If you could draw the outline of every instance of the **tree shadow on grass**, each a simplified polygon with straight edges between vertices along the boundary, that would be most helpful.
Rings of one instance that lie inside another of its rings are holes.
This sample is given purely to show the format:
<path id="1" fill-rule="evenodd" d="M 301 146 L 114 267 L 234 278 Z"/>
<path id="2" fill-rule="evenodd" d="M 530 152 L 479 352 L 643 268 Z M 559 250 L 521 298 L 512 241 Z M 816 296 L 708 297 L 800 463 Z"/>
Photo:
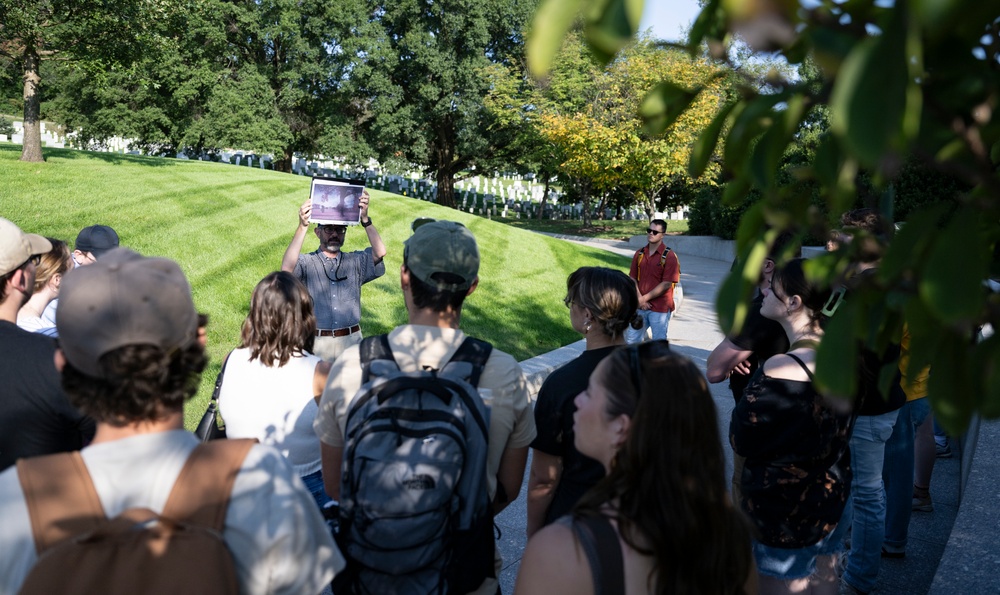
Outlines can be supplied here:
<path id="1" fill-rule="evenodd" d="M 139 155 L 81 150 L 75 149 L 43 148 L 43 157 L 47 159 L 51 157 L 56 157 L 64 159 L 96 159 L 114 165 L 119 165 L 127 163 L 151 167 L 170 167 L 178 165 L 178 160 L 172 159 Z"/>
<path id="2" fill-rule="evenodd" d="M 179 164 L 178 160 L 167 158 L 154 157 L 142 155 L 135 155 L 64 148 L 48 147 L 42 147 L 43 158 L 47 161 L 52 158 L 75 160 L 80 159 L 95 159 L 114 165 L 129 163 L 150 167 L 171 167 Z M 0 153 L 15 153 L 19 156 L 22 151 L 22 144 L 0 144 Z M 0 155 L 0 157 L 7 159 L 10 155 Z"/>

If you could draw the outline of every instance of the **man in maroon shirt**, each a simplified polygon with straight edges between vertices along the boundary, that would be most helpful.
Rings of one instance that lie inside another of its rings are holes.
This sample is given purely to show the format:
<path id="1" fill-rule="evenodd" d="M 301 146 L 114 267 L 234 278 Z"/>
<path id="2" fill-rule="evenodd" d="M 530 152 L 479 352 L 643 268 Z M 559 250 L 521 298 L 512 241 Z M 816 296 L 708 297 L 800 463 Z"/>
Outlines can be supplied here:
<path id="1" fill-rule="evenodd" d="M 639 294 L 639 308 L 637 313 L 644 320 L 641 329 L 627 329 L 626 334 L 627 343 L 638 343 L 643 339 L 647 327 L 652 328 L 652 336 L 654 340 L 667 338 L 668 323 L 675 306 L 673 297 L 674 285 L 679 282 L 680 268 L 676 254 L 662 243 L 666 229 L 666 222 L 661 219 L 655 219 L 650 222 L 647 232 L 648 244 L 636 252 L 632 260 L 629 276 L 637 282 Z"/>

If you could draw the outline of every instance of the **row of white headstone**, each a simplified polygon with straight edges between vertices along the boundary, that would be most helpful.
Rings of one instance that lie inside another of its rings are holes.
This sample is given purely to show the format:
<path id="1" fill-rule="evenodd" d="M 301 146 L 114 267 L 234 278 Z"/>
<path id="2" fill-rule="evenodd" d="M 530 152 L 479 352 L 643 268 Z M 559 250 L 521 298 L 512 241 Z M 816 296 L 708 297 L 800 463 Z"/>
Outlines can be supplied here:
<path id="1" fill-rule="evenodd" d="M 45 122 L 40 122 L 42 146 L 49 147 L 64 148 L 66 143 L 66 137 L 60 133 L 58 128 L 54 130 L 47 128 Z M 9 141 L 15 144 L 23 144 L 24 134 L 23 121 L 12 121 L 13 132 L 10 136 Z M 0 140 L 6 141 L 8 135 L 0 135 Z"/>
<path id="2" fill-rule="evenodd" d="M 455 186 L 462 210 L 487 216 L 536 217 L 544 191 L 544 185 L 537 182 L 532 175 L 510 174 L 496 174 L 492 177 L 479 175 L 455 182 Z M 292 168 L 294 174 L 355 179 L 363 177 L 368 186 L 433 202 L 437 196 L 437 184 L 423 177 L 419 171 L 410 171 L 402 175 L 384 173 L 376 160 L 370 160 L 364 173 L 344 166 L 344 160 L 336 159 L 308 160 L 295 156 Z M 273 169 L 273 155 L 258 155 L 249 151 L 224 151 L 216 156 L 223 162 L 238 166 Z M 577 219 L 582 216 L 583 204 L 559 205 L 562 195 L 557 189 L 549 188 L 549 204 L 544 208 L 548 218 L 561 219 Z M 63 148 L 76 137 L 74 132 L 63 136 L 58 129 L 51 130 L 42 121 L 41 128 L 43 146 Z M 132 140 L 113 136 L 94 148 L 101 150 L 138 155 L 143 153 L 131 149 Z M 636 208 L 617 213 L 613 210 L 605 209 L 605 218 L 619 217 L 628 220 L 644 220 L 646 215 Z M 23 143 L 23 122 L 14 121 L 11 142 L 18 144 Z M 206 154 L 190 156 L 182 151 L 176 155 L 178 159 L 214 160 Z M 664 214 L 671 219 L 687 219 L 687 207 L 677 211 Z"/>

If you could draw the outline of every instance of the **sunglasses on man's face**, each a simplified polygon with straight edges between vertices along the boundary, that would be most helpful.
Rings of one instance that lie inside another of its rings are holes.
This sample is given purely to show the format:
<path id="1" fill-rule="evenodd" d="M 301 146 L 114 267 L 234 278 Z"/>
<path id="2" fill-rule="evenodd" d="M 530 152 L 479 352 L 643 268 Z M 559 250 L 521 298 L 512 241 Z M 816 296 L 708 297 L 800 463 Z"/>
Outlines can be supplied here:
<path id="1" fill-rule="evenodd" d="M 22 269 L 26 267 L 31 263 L 37 267 L 40 263 L 41 257 L 40 253 L 29 257 L 18 269 Z"/>
<path id="2" fill-rule="evenodd" d="M 658 230 L 650 228 L 647 228 L 646 232 L 647 234 L 658 235 L 664 233 L 663 231 Z"/>

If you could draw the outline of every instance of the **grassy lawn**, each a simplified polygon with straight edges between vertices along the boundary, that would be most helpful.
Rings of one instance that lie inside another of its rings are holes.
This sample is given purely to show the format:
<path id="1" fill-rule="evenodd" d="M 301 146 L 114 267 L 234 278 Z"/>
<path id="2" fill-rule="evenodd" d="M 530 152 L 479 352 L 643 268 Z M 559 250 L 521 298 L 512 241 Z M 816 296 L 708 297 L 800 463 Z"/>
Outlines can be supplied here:
<path id="1" fill-rule="evenodd" d="M 565 220 L 513 219 L 505 219 L 497 218 L 496 221 L 521 229 L 543 232 L 599 238 L 619 240 L 628 240 L 631 236 L 644 234 L 647 227 L 646 222 L 640 221 L 594 220 L 591 227 L 583 227 L 581 221 Z M 684 220 L 676 221 L 670 219 L 667 223 L 667 232 L 681 234 L 688 232 L 688 222 Z"/>
<path id="2" fill-rule="evenodd" d="M 20 163 L 20 146 L 0 142 L 0 214 L 27 230 L 73 242 L 81 228 L 101 222 L 117 229 L 123 244 L 147 255 L 162 255 L 178 261 L 190 280 L 198 309 L 210 315 L 209 348 L 213 363 L 205 373 L 199 394 L 188 406 L 186 424 L 192 428 L 203 411 L 222 357 L 236 345 L 253 286 L 267 273 L 276 270 L 297 223 L 297 207 L 307 198 L 310 180 L 306 177 L 221 164 L 44 148 L 45 164 Z M 409 223 L 418 216 L 454 219 L 467 225 L 477 235 L 482 255 L 479 289 L 466 301 L 462 328 L 522 360 L 577 340 L 562 302 L 567 274 L 581 266 L 596 265 L 627 269 L 627 258 L 557 240 L 422 201 L 375 191 L 370 212 L 389 250 L 386 275 L 364 287 L 362 322 L 366 336 L 386 332 L 407 319 L 398 282 L 404 240 L 410 235 Z M 345 250 L 357 250 L 368 245 L 359 227 L 349 230 Z M 303 249 L 313 251 L 318 241 L 310 235 Z"/>

